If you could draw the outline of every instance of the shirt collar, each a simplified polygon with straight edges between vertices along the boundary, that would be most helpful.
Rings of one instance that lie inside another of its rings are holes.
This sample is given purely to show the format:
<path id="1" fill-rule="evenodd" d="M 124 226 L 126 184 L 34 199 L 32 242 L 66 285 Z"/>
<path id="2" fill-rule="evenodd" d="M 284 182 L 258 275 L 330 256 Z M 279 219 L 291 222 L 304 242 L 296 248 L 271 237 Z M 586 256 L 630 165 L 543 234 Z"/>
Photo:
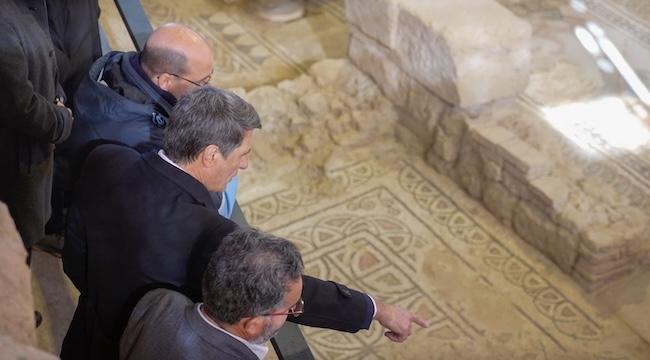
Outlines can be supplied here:
<path id="1" fill-rule="evenodd" d="M 265 358 L 269 350 L 267 346 L 259 344 L 254 344 L 225 330 L 220 327 L 205 315 L 200 309 L 203 305 L 203 303 L 198 303 L 196 306 L 196 310 L 201 318 L 212 327 L 222 332 L 227 334 L 232 337 L 241 342 L 245 345 L 261 360 Z"/>
<path id="2" fill-rule="evenodd" d="M 177 168 L 181 170 L 186 173 L 187 173 L 187 171 L 167 157 L 163 149 L 160 149 L 157 154 L 165 161 Z"/>

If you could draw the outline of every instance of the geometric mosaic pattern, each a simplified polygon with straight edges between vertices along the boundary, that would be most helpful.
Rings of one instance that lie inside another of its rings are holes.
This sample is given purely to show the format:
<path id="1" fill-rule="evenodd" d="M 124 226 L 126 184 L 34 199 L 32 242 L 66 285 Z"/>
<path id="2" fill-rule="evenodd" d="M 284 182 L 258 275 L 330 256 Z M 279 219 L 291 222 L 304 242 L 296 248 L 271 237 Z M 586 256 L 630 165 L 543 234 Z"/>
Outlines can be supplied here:
<path id="1" fill-rule="evenodd" d="M 296 242 L 302 252 L 307 274 L 337 281 L 367 292 L 387 302 L 399 304 L 426 317 L 432 326 L 417 331 L 407 344 L 415 347 L 433 343 L 440 351 L 440 358 L 456 358 L 475 344 L 485 344 L 505 336 L 517 336 L 521 338 L 510 345 L 513 358 L 531 358 L 642 359 L 644 351 L 650 351 L 650 347 L 616 318 L 604 316 L 587 302 L 570 280 L 565 279 L 558 269 L 553 268 L 531 249 L 522 249 L 519 240 L 490 218 L 453 185 L 436 174 L 418 159 L 405 156 L 398 164 L 382 164 L 375 160 L 359 160 L 328 173 L 331 182 L 344 183 L 347 191 L 334 197 L 302 194 L 306 186 L 287 185 L 275 193 L 242 202 L 242 209 L 253 225 Z M 379 326 L 373 325 L 369 331 L 347 334 L 321 329 L 302 328 L 317 359 L 355 359 L 438 358 L 427 354 L 426 346 L 419 352 L 411 348 L 407 354 L 398 344 L 392 344 L 385 339 Z M 491 304 L 507 320 L 505 329 L 483 319 L 484 303 Z M 431 275 L 447 273 L 451 283 Z M 631 350 L 627 342 L 634 343 L 636 348 Z"/>

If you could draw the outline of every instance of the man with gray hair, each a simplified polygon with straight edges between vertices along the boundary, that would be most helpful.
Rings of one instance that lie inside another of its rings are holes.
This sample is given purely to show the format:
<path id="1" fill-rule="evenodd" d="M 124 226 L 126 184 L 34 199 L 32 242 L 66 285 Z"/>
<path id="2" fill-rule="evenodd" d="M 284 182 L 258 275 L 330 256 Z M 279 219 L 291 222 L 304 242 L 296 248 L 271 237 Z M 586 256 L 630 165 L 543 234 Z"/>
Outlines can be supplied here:
<path id="1" fill-rule="evenodd" d="M 202 290 L 203 302 L 196 304 L 182 294 L 168 289 L 153 289 L 141 299 L 133 311 L 120 343 L 120 359 L 170 359 L 228 359 L 255 360 L 264 358 L 268 351 L 265 343 L 278 332 L 288 317 L 297 317 L 303 312 L 304 304 L 301 296 L 303 263 L 299 252 L 295 245 L 289 241 L 252 229 L 239 229 L 222 239 L 219 248 L 214 252 L 204 273 Z"/>
<path id="2" fill-rule="evenodd" d="M 212 253 L 217 250 L 223 238 L 237 228 L 236 224 L 218 214 L 208 192 L 220 192 L 240 169 L 246 169 L 252 146 L 253 130 L 261 127 L 259 117 L 252 106 L 231 92 L 209 87 L 203 87 L 192 91 L 180 99 L 172 113 L 166 131 L 163 150 L 142 155 L 133 149 L 116 145 L 102 145 L 90 154 L 81 176 L 77 196 L 71 208 L 63 257 L 64 270 L 81 293 L 77 309 L 63 344 L 62 358 L 113 359 L 117 357 L 117 344 L 135 304 L 150 289 L 163 286 L 177 289 L 194 301 L 201 300 L 201 278 Z M 351 332 L 368 328 L 374 318 L 388 329 L 386 336 L 395 341 L 403 341 L 410 335 L 412 323 L 427 325 L 423 319 L 399 307 L 376 301 L 369 296 L 336 283 L 303 276 L 303 297 L 307 305 L 305 315 L 291 320 L 301 324 Z"/>

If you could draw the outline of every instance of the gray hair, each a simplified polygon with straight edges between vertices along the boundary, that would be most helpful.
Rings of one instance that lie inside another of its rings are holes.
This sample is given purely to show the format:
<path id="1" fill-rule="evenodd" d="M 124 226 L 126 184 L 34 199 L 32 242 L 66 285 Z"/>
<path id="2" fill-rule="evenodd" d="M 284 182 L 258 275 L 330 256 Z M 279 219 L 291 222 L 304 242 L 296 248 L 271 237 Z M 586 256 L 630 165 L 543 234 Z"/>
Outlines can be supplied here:
<path id="1" fill-rule="evenodd" d="M 221 244 L 213 254 L 203 275 L 202 288 L 202 297 L 209 314 L 217 320 L 231 325 L 248 316 L 255 316 L 270 312 L 282 306 L 285 294 L 289 289 L 289 285 L 298 280 L 304 270 L 301 256 L 295 245 L 287 240 L 251 228 L 236 230 L 224 238 Z"/>
<path id="2" fill-rule="evenodd" d="M 152 46 L 147 43 L 140 55 L 140 62 L 143 68 L 151 74 L 147 74 L 151 76 L 157 74 L 164 73 L 180 75 L 184 75 L 188 71 L 187 66 L 187 59 L 186 55 L 176 50 L 169 48 Z"/>
<path id="3" fill-rule="evenodd" d="M 262 127 L 258 114 L 251 105 L 232 92 L 208 86 L 204 86 L 193 90 L 181 97 L 172 112 L 165 130 L 163 145 L 166 155 L 176 163 L 188 163 L 194 161 L 205 147 L 212 144 L 218 147 L 224 159 L 236 148 L 241 145 L 246 131 Z"/>

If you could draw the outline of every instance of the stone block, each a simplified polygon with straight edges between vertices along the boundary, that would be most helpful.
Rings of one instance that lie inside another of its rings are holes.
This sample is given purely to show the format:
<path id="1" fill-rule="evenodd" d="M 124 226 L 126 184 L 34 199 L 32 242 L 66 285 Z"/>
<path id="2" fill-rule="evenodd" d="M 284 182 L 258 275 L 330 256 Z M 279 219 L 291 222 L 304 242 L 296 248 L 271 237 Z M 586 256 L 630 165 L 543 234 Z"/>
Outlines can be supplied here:
<path id="1" fill-rule="evenodd" d="M 414 118 L 424 123 L 429 124 L 429 128 L 433 130 L 431 125 L 435 125 L 448 105 L 441 99 L 433 93 L 415 81 L 412 80 L 409 85 L 408 94 L 408 98 L 406 106 L 406 110 L 410 112 Z"/>
<path id="2" fill-rule="evenodd" d="M 551 176 L 545 176 L 543 177 L 532 180 L 530 184 L 530 188 L 532 195 L 542 202 L 544 206 L 551 207 L 555 212 L 559 212 L 565 206 L 568 199 L 569 192 L 569 188 L 567 184 L 559 178 Z"/>
<path id="3" fill-rule="evenodd" d="M 0 249 L 0 290 L 0 305 L 0 333 L 8 336 L 20 343 L 34 346 L 36 338 L 34 323 L 34 312 L 31 285 L 31 272 L 26 263 L 27 254 L 22 241 L 17 231 L 13 220 L 10 215 L 7 206 L 0 201 Z"/>
<path id="4" fill-rule="evenodd" d="M 520 201 L 517 205 L 514 211 L 513 222 L 513 227 L 516 233 L 529 243 L 540 251 L 554 259 L 553 248 L 549 245 L 557 241 L 557 225 L 548 219 L 544 213 L 524 201 Z"/>
<path id="5" fill-rule="evenodd" d="M 317 89 L 316 85 L 311 77 L 305 74 L 301 74 L 300 76 L 294 79 L 290 80 L 284 80 L 277 85 L 278 88 L 286 91 L 290 93 L 294 96 L 299 97 L 305 94 L 313 91 Z"/>
<path id="6" fill-rule="evenodd" d="M 518 202 L 518 198 L 507 190 L 502 184 L 492 181 L 488 181 L 483 192 L 483 203 L 489 211 L 503 222 L 511 224 L 513 212 Z"/>
<path id="7" fill-rule="evenodd" d="M 434 135 L 433 144 L 433 151 L 440 157 L 445 161 L 451 163 L 455 162 L 457 158 L 460 150 L 461 142 L 460 138 L 447 135 L 441 128 L 438 128 Z"/>
<path id="8" fill-rule="evenodd" d="M 400 114 L 399 121 L 395 128 L 395 134 L 397 141 L 416 153 L 421 154 L 426 159 L 429 150 L 433 139 L 424 137 L 421 133 L 417 133 L 411 130 L 405 120 L 409 116 L 405 114 Z"/>
<path id="9" fill-rule="evenodd" d="M 395 105 L 402 107 L 406 107 L 410 87 L 413 80 L 396 65 L 393 59 L 391 59 L 388 49 L 384 48 L 373 40 L 357 32 L 353 32 L 352 38 L 349 46 L 348 55 L 351 61 L 360 69 L 370 75 L 381 89 L 385 96 L 389 98 Z"/>
<path id="10" fill-rule="evenodd" d="M 393 49 L 400 58 L 401 67 L 409 73 L 426 87 L 448 102 L 464 107 L 487 103 L 496 99 L 515 96 L 523 91 L 527 85 L 530 69 L 530 51 L 531 27 L 528 23 L 518 18 L 494 0 L 440 0 L 432 1 L 410 0 L 401 0 Z"/>
<path id="11" fill-rule="evenodd" d="M 259 115 L 263 116 L 264 122 L 263 133 L 275 133 L 288 132 L 292 117 L 298 116 L 299 112 L 299 108 L 295 101 L 294 96 L 290 93 L 271 86 L 261 86 L 251 91 L 246 94 L 246 100 L 254 106 Z"/>
<path id="12" fill-rule="evenodd" d="M 347 83 L 355 76 L 354 72 L 359 72 L 349 62 L 344 59 L 327 59 L 314 63 L 309 69 L 309 74 L 319 86 L 339 90 L 346 87 Z M 357 95 L 353 93 L 352 95 Z"/>
<path id="13" fill-rule="evenodd" d="M 499 126 L 487 126 L 483 127 L 472 127 L 471 132 L 471 138 L 483 147 L 487 149 L 494 149 L 494 151 L 497 151 L 497 145 L 511 140 L 516 139 L 516 135 L 504 128 Z"/>
<path id="14" fill-rule="evenodd" d="M 482 185 L 483 181 L 482 168 L 482 162 L 480 156 L 472 147 L 468 145 L 466 141 L 463 141 L 459 155 L 457 168 L 459 181 L 462 187 L 472 196 L 477 199 L 481 199 L 482 195 Z"/>
<path id="15" fill-rule="evenodd" d="M 327 113 L 329 110 L 329 105 L 328 101 L 325 97 L 321 92 L 314 92 L 312 93 L 308 93 L 298 99 L 298 104 L 303 113 L 310 117 L 317 116 Z"/>
<path id="16" fill-rule="evenodd" d="M 499 152 L 507 164 L 511 165 L 515 169 L 517 173 L 531 180 L 537 178 L 548 175 L 554 163 L 542 153 L 519 139 L 515 138 L 498 144 L 498 148 Z"/>
<path id="17" fill-rule="evenodd" d="M 626 251 L 625 248 L 625 242 L 622 236 L 628 226 L 623 220 L 612 224 L 592 226 L 584 229 L 582 235 L 583 240 L 581 244 L 583 249 L 583 253 L 588 254 L 609 254 L 607 256 L 610 260 L 619 259 L 623 257 Z"/>
<path id="18" fill-rule="evenodd" d="M 18 342 L 6 336 L 0 335 L 0 359 L 7 359 L 5 360 L 13 359 L 20 360 L 24 359 L 35 360 L 52 360 L 59 359 L 57 356 L 53 355 L 24 344 Z"/>
<path id="19" fill-rule="evenodd" d="M 512 193 L 519 198 L 525 199 L 529 199 L 529 191 L 528 186 L 524 178 L 513 174 L 513 173 L 506 168 L 502 168 L 500 173 L 501 177 L 501 183 Z"/>
<path id="20" fill-rule="evenodd" d="M 578 245 L 580 241 L 580 236 L 561 227 L 557 227 L 557 236 L 555 237 L 555 241 L 549 242 L 549 252 L 553 261 L 565 272 L 570 274 L 575 266 L 578 255 Z"/>
<path id="21" fill-rule="evenodd" d="M 345 0 L 346 17 L 348 22 L 370 37 L 375 39 L 390 48 L 395 42 L 395 39 L 398 9 L 396 0 L 366 0 L 362 1 L 354 0 Z"/>
<path id="22" fill-rule="evenodd" d="M 480 152 L 483 159 L 484 169 L 484 173 L 487 179 L 498 182 L 502 181 L 502 166 L 501 161 L 497 160 L 493 160 L 489 155 L 487 157 L 484 152 Z"/>
<path id="23" fill-rule="evenodd" d="M 449 108 L 441 118 L 440 120 L 439 127 L 447 134 L 454 137 L 460 138 L 464 135 L 468 128 L 468 123 L 470 122 L 470 118 L 469 114 L 462 109 L 456 108 Z"/>

